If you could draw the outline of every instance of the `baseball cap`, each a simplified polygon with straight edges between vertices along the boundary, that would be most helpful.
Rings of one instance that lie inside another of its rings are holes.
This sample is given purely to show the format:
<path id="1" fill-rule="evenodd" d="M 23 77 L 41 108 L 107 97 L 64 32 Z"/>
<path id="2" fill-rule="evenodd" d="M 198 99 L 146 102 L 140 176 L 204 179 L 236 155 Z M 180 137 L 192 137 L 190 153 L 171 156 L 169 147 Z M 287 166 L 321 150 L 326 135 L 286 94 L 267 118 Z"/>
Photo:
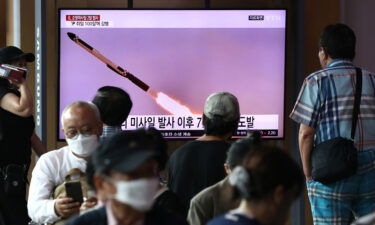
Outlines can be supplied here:
<path id="1" fill-rule="evenodd" d="M 147 160 L 152 158 L 156 158 L 158 154 L 150 143 L 146 141 L 144 133 L 140 131 L 136 130 L 137 131 L 122 131 L 111 136 L 105 139 L 93 154 L 92 161 L 95 171 L 101 173 L 111 171 L 115 171 L 123 173 L 129 173 L 135 170 L 140 166 Z"/>
<path id="2" fill-rule="evenodd" d="M 9 63 L 14 60 L 22 59 L 23 58 L 28 62 L 33 62 L 35 59 L 35 57 L 33 53 L 25 53 L 20 49 L 14 46 L 5 46 L 7 47 L 0 48 L 0 64 L 3 63 Z"/>
<path id="3" fill-rule="evenodd" d="M 222 117 L 224 121 L 228 122 L 237 120 L 240 116 L 239 104 L 237 98 L 233 95 L 231 93 L 225 92 L 217 92 L 212 94 L 206 99 L 206 100 L 204 108 L 204 114 L 207 118 L 212 119 L 216 116 L 220 116 Z"/>

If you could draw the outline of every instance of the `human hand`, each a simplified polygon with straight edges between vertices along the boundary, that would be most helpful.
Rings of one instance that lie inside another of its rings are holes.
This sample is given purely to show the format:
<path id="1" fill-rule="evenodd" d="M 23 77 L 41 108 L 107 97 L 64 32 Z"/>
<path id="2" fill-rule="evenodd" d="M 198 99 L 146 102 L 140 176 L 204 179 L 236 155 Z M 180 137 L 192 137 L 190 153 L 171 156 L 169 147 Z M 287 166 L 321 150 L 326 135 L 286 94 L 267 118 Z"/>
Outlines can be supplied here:
<path id="1" fill-rule="evenodd" d="M 92 208 L 97 205 L 98 202 L 96 198 L 94 197 L 92 197 L 84 201 L 80 208 L 80 212 L 83 212 L 91 208 Z"/>
<path id="2" fill-rule="evenodd" d="M 26 85 L 26 80 L 23 78 L 9 78 L 9 83 L 14 86 L 18 88 L 22 85 Z"/>
<path id="3" fill-rule="evenodd" d="M 78 202 L 73 202 L 73 199 L 68 197 L 61 196 L 57 198 L 55 202 L 55 211 L 57 215 L 63 218 L 67 218 L 75 214 L 79 213 L 80 205 L 80 203 Z"/>

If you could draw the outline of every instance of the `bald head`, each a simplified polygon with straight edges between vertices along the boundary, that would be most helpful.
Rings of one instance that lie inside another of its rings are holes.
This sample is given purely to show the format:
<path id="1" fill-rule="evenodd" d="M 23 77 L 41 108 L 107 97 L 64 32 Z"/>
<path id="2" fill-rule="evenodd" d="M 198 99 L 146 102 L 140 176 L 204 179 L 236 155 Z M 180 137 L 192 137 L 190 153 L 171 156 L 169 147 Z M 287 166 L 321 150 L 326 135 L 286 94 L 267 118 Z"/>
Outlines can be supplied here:
<path id="1" fill-rule="evenodd" d="M 69 105 L 64 109 L 61 117 L 61 121 L 65 137 L 70 139 L 79 133 L 84 134 L 96 134 L 100 136 L 102 132 L 102 124 L 100 120 L 100 115 L 98 110 L 96 106 L 90 102 L 82 101 L 78 101 Z"/>

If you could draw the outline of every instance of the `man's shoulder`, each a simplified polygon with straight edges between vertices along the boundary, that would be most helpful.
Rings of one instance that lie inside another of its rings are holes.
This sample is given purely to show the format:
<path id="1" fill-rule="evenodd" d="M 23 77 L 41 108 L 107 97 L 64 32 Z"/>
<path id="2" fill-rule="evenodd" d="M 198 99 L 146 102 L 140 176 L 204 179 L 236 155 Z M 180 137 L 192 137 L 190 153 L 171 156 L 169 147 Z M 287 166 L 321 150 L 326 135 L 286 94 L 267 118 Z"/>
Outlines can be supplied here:
<path id="1" fill-rule="evenodd" d="M 176 157 L 180 157 L 180 155 L 186 154 L 188 153 L 190 149 L 194 149 L 195 143 L 197 141 L 190 141 L 185 144 L 177 148 L 172 154 L 170 158 L 170 161 L 173 161 Z"/>
<path id="2" fill-rule="evenodd" d="M 107 217 L 105 208 L 104 206 L 97 209 L 91 210 L 73 218 L 69 220 L 66 224 L 67 225 L 80 225 L 89 224 L 106 225 L 107 223 Z"/>
<path id="3" fill-rule="evenodd" d="M 206 188 L 201 191 L 196 195 L 192 198 L 191 202 L 193 203 L 200 204 L 208 204 L 211 202 L 207 202 L 210 200 L 216 198 L 223 184 L 223 180 L 213 185 Z"/>
<path id="4" fill-rule="evenodd" d="M 321 79 L 330 75 L 332 71 L 337 70 L 334 68 L 325 68 L 320 70 L 319 70 L 312 73 L 307 76 L 305 80 L 309 82 L 316 82 L 316 81 Z"/>
<path id="5" fill-rule="evenodd" d="M 176 152 L 181 149 L 186 149 L 191 148 L 191 147 L 196 145 L 199 144 L 199 141 L 195 140 L 191 140 L 193 141 L 190 141 L 183 145 L 178 148 L 177 148 Z"/>
<path id="6" fill-rule="evenodd" d="M 214 140 L 212 141 L 207 141 L 193 140 L 180 147 L 179 149 L 197 149 L 197 146 L 204 148 L 209 148 L 214 147 L 214 148 L 218 147 L 222 147 L 225 148 L 230 146 L 230 144 L 225 141 Z"/>
<path id="7" fill-rule="evenodd" d="M 43 154 L 39 159 L 37 163 L 47 162 L 51 162 L 52 163 L 57 160 L 61 160 L 62 158 L 67 157 L 65 156 L 69 153 L 69 149 L 68 146 L 66 146 L 59 149 L 53 150 L 52 150 L 48 152 Z"/>
<path id="8" fill-rule="evenodd" d="M 310 74 L 306 77 L 306 81 L 312 82 L 320 80 L 330 76 L 335 76 L 333 75 L 338 74 L 342 75 L 342 73 L 348 73 L 348 69 L 350 69 L 355 70 L 356 66 L 352 65 L 348 66 L 349 65 L 340 65 L 342 66 L 337 66 L 327 67 L 323 69 L 316 71 Z M 365 75 L 375 75 L 375 73 L 364 68 L 359 68 L 362 70 L 362 74 Z"/>

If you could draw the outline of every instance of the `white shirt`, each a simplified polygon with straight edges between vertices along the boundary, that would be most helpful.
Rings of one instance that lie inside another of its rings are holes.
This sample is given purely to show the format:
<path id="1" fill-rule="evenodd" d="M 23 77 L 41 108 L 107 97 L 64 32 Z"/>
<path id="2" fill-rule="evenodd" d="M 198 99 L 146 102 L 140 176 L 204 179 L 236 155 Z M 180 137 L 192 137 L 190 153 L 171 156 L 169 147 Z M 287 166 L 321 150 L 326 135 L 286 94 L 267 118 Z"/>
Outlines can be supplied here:
<path id="1" fill-rule="evenodd" d="M 50 199 L 51 194 L 55 187 L 63 183 L 67 174 L 71 169 L 76 168 L 80 169 L 81 171 L 85 171 L 87 162 L 83 159 L 77 157 L 70 151 L 68 146 L 43 154 L 37 162 L 33 171 L 29 191 L 28 206 L 28 214 L 33 221 L 39 223 L 52 223 L 60 219 L 56 214 L 54 208 L 55 200 Z"/>

